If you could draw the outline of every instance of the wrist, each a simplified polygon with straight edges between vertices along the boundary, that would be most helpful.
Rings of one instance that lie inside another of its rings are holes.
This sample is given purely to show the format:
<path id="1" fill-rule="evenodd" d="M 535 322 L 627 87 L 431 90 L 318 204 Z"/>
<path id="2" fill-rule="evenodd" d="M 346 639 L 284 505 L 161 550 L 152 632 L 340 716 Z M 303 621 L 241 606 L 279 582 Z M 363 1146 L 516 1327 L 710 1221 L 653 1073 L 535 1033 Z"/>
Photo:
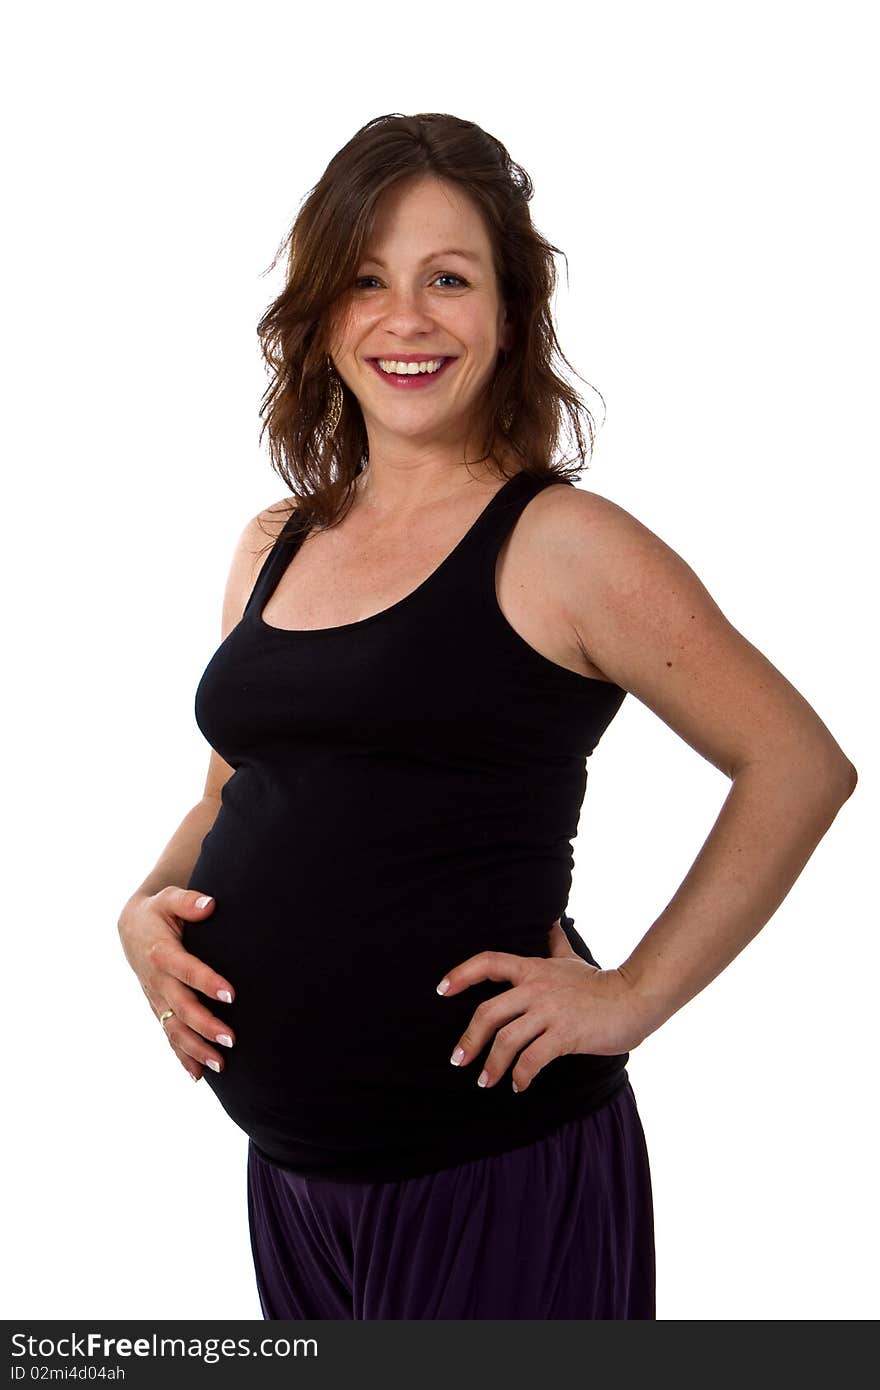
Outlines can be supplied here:
<path id="1" fill-rule="evenodd" d="M 130 897 L 124 905 L 119 915 L 117 925 L 117 929 L 121 933 L 129 916 L 138 906 L 151 895 L 142 889 L 138 889 Z"/>
<path id="2" fill-rule="evenodd" d="M 662 995 L 653 990 L 636 969 L 627 961 L 618 967 L 618 973 L 628 986 L 628 996 L 633 1018 L 642 1041 L 660 1028 L 675 1011 L 675 1007 Z"/>

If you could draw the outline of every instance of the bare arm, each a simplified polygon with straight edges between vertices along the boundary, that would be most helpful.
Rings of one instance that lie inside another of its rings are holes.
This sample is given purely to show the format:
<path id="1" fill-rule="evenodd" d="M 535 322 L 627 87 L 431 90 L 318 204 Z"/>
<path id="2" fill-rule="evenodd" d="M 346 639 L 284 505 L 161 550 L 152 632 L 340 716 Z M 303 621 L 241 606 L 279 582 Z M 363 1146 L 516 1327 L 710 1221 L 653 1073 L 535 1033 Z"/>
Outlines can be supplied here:
<path id="1" fill-rule="evenodd" d="M 221 805 L 219 797 L 205 795 L 186 814 L 161 854 L 156 864 L 128 901 L 120 915 L 120 922 L 130 906 L 140 899 L 152 896 L 169 885 L 184 885 L 188 883 L 199 854 L 202 842 L 213 824 Z"/>
<path id="2" fill-rule="evenodd" d="M 713 980 L 761 930 L 784 899 L 855 785 L 855 777 L 845 781 L 838 769 L 823 770 L 793 761 L 739 771 L 710 833 L 679 889 L 619 969 L 644 1001 L 646 1037 Z"/>
<path id="3" fill-rule="evenodd" d="M 726 618 L 684 559 L 626 511 L 596 494 L 563 490 L 553 515 L 547 511 L 547 535 L 552 533 L 566 587 L 560 596 L 584 652 L 605 675 L 636 695 L 688 743 L 732 779 L 733 784 L 707 840 L 675 895 L 619 969 L 639 1000 L 646 1037 L 699 992 L 732 961 L 776 911 L 857 783 L 857 771 L 813 708 L 787 680 Z"/>
<path id="4" fill-rule="evenodd" d="M 211 827 L 221 806 L 222 788 L 235 770 L 212 749 L 202 798 L 186 814 L 161 854 L 156 864 L 123 908 L 123 915 L 132 903 L 156 893 L 170 885 L 182 885 L 189 881 L 204 839 Z M 276 536 L 288 510 L 279 502 L 249 521 L 238 538 L 227 579 L 222 605 L 221 640 L 225 639 L 240 620 L 266 554 L 262 548 Z"/>
<path id="5" fill-rule="evenodd" d="M 235 770 L 212 749 L 204 792 L 200 800 L 188 811 L 148 875 L 125 904 L 118 919 L 118 930 L 125 954 L 157 1016 L 173 1011 L 166 1023 L 166 1036 L 185 1069 L 197 1080 L 203 1073 L 203 1064 L 222 1069 L 222 1052 L 204 1042 L 226 1039 L 222 1046 L 233 1045 L 230 1027 L 215 1017 L 198 999 L 195 990 L 210 999 L 232 999 L 235 986 L 182 947 L 181 920 L 201 920 L 213 910 L 213 902 L 205 903 L 198 887 L 187 889 L 203 843 L 221 807 L 222 788 Z M 238 540 L 225 590 L 221 631 L 223 640 L 240 620 L 266 554 L 264 547 L 275 537 L 288 508 L 269 508 L 247 523 Z"/>

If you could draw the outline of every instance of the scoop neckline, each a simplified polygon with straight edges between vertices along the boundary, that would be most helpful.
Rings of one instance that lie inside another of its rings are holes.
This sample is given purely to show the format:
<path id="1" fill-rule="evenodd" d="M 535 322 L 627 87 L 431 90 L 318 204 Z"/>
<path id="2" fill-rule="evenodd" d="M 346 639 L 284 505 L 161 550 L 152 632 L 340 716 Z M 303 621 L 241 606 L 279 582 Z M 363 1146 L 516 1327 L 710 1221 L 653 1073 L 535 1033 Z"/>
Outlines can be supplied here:
<path id="1" fill-rule="evenodd" d="M 266 621 L 263 616 L 263 610 L 298 552 L 306 533 L 299 536 L 292 553 L 287 559 L 268 594 L 253 605 L 257 625 L 267 632 L 296 639 L 329 636 L 354 632 L 396 613 L 418 597 L 446 570 L 504 495 L 509 493 L 524 476 L 528 476 L 527 470 L 521 468 L 498 488 L 455 545 L 428 576 L 406 595 L 378 612 L 348 623 L 326 627 L 299 629 L 279 627 Z"/>

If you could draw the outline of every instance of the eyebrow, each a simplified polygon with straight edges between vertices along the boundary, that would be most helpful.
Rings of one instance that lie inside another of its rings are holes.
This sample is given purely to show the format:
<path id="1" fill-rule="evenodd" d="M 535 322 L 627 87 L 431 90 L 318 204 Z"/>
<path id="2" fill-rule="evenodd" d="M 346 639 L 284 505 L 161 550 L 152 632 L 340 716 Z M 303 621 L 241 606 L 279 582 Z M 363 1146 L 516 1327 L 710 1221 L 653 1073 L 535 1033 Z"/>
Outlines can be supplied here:
<path id="1" fill-rule="evenodd" d="M 419 264 L 423 265 L 433 260 L 448 256 L 457 256 L 479 264 L 480 258 L 476 253 L 461 249 L 449 248 L 432 252 L 425 256 Z M 365 255 L 361 259 L 385 268 L 385 263 L 377 257 L 370 255 Z"/>

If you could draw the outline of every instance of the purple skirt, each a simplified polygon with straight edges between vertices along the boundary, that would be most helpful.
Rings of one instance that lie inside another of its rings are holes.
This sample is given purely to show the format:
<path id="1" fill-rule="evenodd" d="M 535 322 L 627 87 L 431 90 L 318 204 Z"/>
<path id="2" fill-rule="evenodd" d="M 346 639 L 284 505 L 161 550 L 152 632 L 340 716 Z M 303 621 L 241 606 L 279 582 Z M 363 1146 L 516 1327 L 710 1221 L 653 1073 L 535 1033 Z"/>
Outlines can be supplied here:
<path id="1" fill-rule="evenodd" d="M 249 1146 L 247 1177 L 248 1215 L 258 1291 L 264 1319 L 404 1320 L 421 1319 L 656 1319 L 653 1199 L 647 1147 L 630 1081 L 609 1102 L 526 1146 L 417 1177 L 382 1182 L 329 1180 L 281 1169 Z"/>

